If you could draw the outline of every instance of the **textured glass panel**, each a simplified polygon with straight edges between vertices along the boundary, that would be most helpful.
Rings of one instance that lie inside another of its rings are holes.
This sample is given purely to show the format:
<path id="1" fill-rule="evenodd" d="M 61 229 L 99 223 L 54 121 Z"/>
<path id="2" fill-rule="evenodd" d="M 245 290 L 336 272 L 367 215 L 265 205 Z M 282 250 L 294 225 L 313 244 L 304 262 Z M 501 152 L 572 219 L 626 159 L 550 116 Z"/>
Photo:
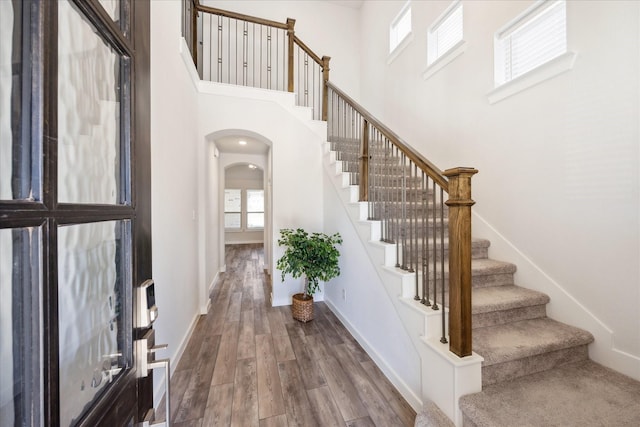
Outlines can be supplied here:
<path id="1" fill-rule="evenodd" d="M 118 22 L 120 18 L 120 14 L 121 0 L 99 0 L 99 2 L 111 18 L 116 22 Z"/>
<path id="2" fill-rule="evenodd" d="M 18 2 L 0 0 L 0 200 L 32 200 L 39 195 L 32 189 L 32 179 L 33 161 L 32 148 L 29 142 L 23 144 L 22 141 L 30 141 L 27 134 L 23 139 L 22 132 L 28 132 L 28 126 L 24 126 L 21 122 L 22 118 L 23 101 L 22 85 L 24 79 L 28 78 L 29 68 L 23 69 L 22 48 L 22 27 L 23 23 L 22 4 Z"/>
<path id="3" fill-rule="evenodd" d="M 121 57 L 107 45 L 70 1 L 59 1 L 58 44 L 58 201 L 64 203 L 118 204 L 122 202 L 120 194 L 120 167 L 122 154 L 120 147 Z"/>
<path id="4" fill-rule="evenodd" d="M 58 227 L 58 278 L 60 409 L 61 425 L 67 426 L 84 413 L 101 393 L 128 364 L 127 344 L 130 319 L 123 308 L 126 294 L 131 292 L 129 253 L 129 225 L 127 221 L 102 222 Z"/>
<path id="5" fill-rule="evenodd" d="M 41 368 L 42 358 L 40 334 L 42 317 L 40 297 L 41 291 L 41 234 L 39 228 L 18 228 L 14 229 L 0 229 L 0 426 L 25 425 L 42 425 L 42 375 Z"/>

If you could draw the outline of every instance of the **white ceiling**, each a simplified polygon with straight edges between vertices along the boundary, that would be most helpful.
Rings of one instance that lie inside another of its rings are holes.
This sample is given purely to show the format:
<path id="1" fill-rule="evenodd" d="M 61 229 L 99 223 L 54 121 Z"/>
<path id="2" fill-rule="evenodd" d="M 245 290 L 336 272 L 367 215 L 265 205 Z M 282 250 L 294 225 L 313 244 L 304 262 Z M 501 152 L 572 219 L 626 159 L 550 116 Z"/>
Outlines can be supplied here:
<path id="1" fill-rule="evenodd" d="M 267 144 L 249 137 L 241 136 L 228 136 L 226 137 L 222 137 L 216 140 L 215 143 L 218 149 L 222 153 L 252 154 L 264 155 L 268 153 L 269 147 Z M 240 145 L 239 142 L 241 140 L 247 141 L 247 145 Z"/>
<path id="2" fill-rule="evenodd" d="M 238 180 L 242 180 L 263 181 L 263 175 L 264 171 L 260 168 L 253 169 L 249 168 L 249 164 L 243 164 L 239 165 L 231 166 L 225 169 L 225 180 L 229 181 Z"/>
<path id="3" fill-rule="evenodd" d="M 335 4 L 340 4 L 338 5 L 344 6 L 355 9 L 360 9 L 364 0 L 326 0 L 328 1 Z"/>

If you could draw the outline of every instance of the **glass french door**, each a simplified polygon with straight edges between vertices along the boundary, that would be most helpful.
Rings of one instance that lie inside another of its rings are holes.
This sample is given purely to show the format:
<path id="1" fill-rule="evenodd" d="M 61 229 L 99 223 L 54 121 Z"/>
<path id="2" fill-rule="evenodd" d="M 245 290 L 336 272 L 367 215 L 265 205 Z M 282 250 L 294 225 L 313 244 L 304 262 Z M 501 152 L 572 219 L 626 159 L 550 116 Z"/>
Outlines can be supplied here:
<path id="1" fill-rule="evenodd" d="M 142 419 L 152 402 L 150 379 L 139 379 L 134 366 L 133 340 L 147 331 L 134 328 L 133 289 L 151 275 L 149 179 L 148 65 L 149 4 L 147 0 L 0 0 L 0 426 L 132 425 Z"/>

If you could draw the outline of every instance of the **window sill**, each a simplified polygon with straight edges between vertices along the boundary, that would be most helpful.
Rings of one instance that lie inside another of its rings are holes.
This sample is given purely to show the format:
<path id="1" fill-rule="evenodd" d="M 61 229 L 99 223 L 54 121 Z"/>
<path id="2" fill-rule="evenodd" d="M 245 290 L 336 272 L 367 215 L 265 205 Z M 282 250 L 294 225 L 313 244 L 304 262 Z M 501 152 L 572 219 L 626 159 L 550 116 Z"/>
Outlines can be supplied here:
<path id="1" fill-rule="evenodd" d="M 426 80 L 435 74 L 440 70 L 450 63 L 456 58 L 466 51 L 467 44 L 465 40 L 461 40 L 449 50 L 444 54 L 437 59 L 431 64 L 426 67 L 423 72 L 423 79 Z"/>
<path id="2" fill-rule="evenodd" d="M 567 52 L 550 61 L 516 78 L 497 87 L 486 95 L 490 104 L 494 104 L 500 101 L 554 77 L 572 69 L 574 65 L 577 54 L 574 52 Z"/>
<path id="3" fill-rule="evenodd" d="M 391 64 L 400 54 L 413 40 L 413 34 L 411 31 L 402 41 L 399 45 L 395 47 L 393 51 L 389 54 L 387 61 L 387 65 Z"/>

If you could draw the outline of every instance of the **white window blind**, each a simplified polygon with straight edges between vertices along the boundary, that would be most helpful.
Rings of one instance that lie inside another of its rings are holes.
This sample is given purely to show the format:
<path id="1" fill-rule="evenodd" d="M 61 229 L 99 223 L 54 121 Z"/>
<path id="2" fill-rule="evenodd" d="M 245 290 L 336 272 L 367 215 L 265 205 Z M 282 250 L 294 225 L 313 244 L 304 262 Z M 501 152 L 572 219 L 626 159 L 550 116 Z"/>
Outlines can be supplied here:
<path id="1" fill-rule="evenodd" d="M 224 210 L 225 229 L 241 229 L 241 189 L 225 189 Z"/>
<path id="2" fill-rule="evenodd" d="M 254 228 L 264 228 L 264 190 L 247 190 L 247 228 L 251 229 Z"/>
<path id="3" fill-rule="evenodd" d="M 392 23 L 390 29 L 390 48 L 389 52 L 393 52 L 400 44 L 411 32 L 411 9 L 410 2 L 408 2 L 403 8 L 400 13 Z"/>
<path id="4" fill-rule="evenodd" d="M 565 1 L 546 1 L 538 3 L 497 34 L 495 41 L 495 78 L 497 86 L 507 82 L 567 52 L 566 17 L 566 6 Z"/>
<path id="5" fill-rule="evenodd" d="M 463 4 L 457 1 L 452 4 L 438 20 L 433 24 L 428 33 L 428 63 L 431 64 L 450 50 L 458 43 L 463 40 Z"/>

